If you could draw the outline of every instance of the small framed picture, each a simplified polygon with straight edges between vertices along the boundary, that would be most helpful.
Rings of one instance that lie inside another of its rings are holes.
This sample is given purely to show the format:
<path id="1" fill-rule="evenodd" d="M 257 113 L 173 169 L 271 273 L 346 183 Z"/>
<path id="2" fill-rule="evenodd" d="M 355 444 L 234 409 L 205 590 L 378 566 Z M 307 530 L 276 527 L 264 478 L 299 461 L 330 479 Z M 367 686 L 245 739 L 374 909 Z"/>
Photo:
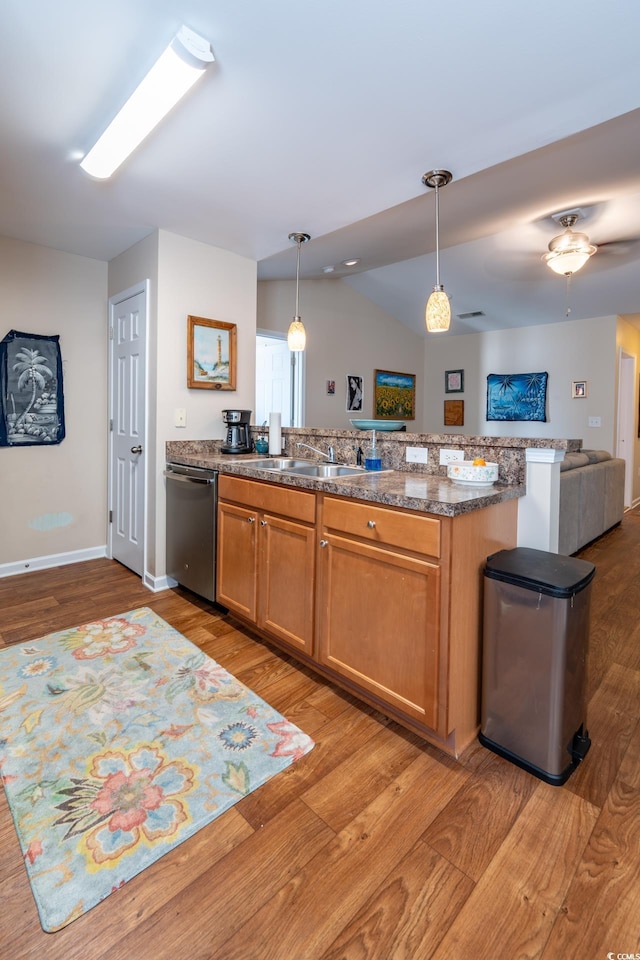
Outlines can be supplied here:
<path id="1" fill-rule="evenodd" d="M 236 324 L 228 323 L 189 315 L 187 330 L 187 388 L 236 391 L 236 351 L 237 329 Z"/>
<path id="2" fill-rule="evenodd" d="M 346 376 L 346 412 L 362 412 L 363 408 L 363 377 L 359 375 L 355 375 L 351 374 Z"/>
<path id="3" fill-rule="evenodd" d="M 587 381 L 573 381 L 571 391 L 571 398 L 587 398 Z"/>
<path id="4" fill-rule="evenodd" d="M 459 393 L 464 392 L 464 370 L 460 369 L 461 370 L 453 370 L 445 371 L 445 393 Z"/>
<path id="5" fill-rule="evenodd" d="M 335 380 L 326 380 L 326 393 L 329 395 L 335 395 Z"/>
<path id="6" fill-rule="evenodd" d="M 464 400 L 444 400 L 444 426 L 464 426 Z"/>

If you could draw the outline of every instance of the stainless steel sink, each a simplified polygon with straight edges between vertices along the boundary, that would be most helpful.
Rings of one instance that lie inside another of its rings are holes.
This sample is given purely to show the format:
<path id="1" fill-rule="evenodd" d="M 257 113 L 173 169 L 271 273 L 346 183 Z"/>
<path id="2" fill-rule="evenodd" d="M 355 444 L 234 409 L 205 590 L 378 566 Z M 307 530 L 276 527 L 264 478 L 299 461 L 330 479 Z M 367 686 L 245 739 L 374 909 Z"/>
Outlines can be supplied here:
<path id="1" fill-rule="evenodd" d="M 331 463 L 320 463 L 307 459 L 276 457 L 252 460 L 245 460 L 246 465 L 256 469 L 304 477 L 324 479 L 359 475 L 365 472 L 364 468 Z"/>
<path id="2" fill-rule="evenodd" d="M 288 470 L 294 468 L 311 466 L 316 465 L 314 461 L 308 459 L 277 457 L 264 458 L 266 459 L 250 460 L 243 461 L 252 468 L 276 471 Z"/>
<path id="3" fill-rule="evenodd" d="M 364 468 L 328 463 L 310 465 L 284 468 L 282 472 L 292 475 L 303 477 L 318 478 L 326 479 L 340 477 L 356 476 L 365 473 Z"/>

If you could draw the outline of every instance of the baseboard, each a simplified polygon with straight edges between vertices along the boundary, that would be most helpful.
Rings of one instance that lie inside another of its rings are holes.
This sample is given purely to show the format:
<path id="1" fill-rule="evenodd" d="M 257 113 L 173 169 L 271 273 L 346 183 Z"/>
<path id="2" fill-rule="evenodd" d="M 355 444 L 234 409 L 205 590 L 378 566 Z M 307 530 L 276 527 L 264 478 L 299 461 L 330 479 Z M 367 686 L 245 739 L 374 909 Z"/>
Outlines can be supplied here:
<path id="1" fill-rule="evenodd" d="M 159 577 L 155 577 L 145 571 L 142 581 L 145 587 L 146 587 L 153 592 L 157 592 L 177 586 L 177 581 L 166 575 Z"/>
<path id="2" fill-rule="evenodd" d="M 0 564 L 0 578 L 7 577 L 27 572 L 47 569 L 69 564 L 107 557 L 107 546 L 101 546 L 46 556 L 37 557 L 10 563 Z"/>

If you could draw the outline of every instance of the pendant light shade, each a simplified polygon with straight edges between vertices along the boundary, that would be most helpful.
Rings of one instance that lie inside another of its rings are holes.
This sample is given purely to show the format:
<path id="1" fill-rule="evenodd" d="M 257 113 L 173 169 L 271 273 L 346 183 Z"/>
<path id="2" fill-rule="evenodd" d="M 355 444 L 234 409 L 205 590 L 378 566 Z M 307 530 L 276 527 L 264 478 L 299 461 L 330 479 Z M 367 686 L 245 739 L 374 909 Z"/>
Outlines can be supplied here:
<path id="1" fill-rule="evenodd" d="M 440 281 L 439 252 L 439 188 L 451 182 L 452 174 L 445 170 L 435 170 L 424 174 L 422 181 L 425 186 L 435 189 L 435 215 L 436 237 L 436 283 L 426 305 L 425 314 L 426 327 L 428 332 L 443 332 L 449 329 L 451 314 L 449 299 Z"/>
<path id="2" fill-rule="evenodd" d="M 306 342 L 306 332 L 299 313 L 299 284 L 300 254 L 301 244 L 310 240 L 310 235 L 303 233 L 291 233 L 288 238 L 297 243 L 296 293 L 295 315 L 289 327 L 287 337 L 287 342 L 289 350 L 293 352 L 301 352 L 305 350 Z"/>
<path id="3" fill-rule="evenodd" d="M 575 213 L 559 216 L 559 222 L 565 227 L 565 231 L 549 243 L 549 253 L 545 254 L 542 258 L 553 271 L 560 275 L 569 276 L 581 269 L 597 250 L 597 246 L 590 243 L 588 236 L 584 233 L 575 232 L 571 229 L 580 217 Z"/>

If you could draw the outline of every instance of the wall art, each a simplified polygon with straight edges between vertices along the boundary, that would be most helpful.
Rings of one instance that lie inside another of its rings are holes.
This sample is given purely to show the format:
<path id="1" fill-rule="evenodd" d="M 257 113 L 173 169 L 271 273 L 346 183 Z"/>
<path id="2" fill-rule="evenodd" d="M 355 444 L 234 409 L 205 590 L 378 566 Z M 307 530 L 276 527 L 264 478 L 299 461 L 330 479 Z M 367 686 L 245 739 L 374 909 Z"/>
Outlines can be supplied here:
<path id="1" fill-rule="evenodd" d="M 237 325 L 193 316 L 188 316 L 187 339 L 187 388 L 195 388 L 232 391 L 236 389 L 236 351 Z"/>
<path id="2" fill-rule="evenodd" d="M 445 371 L 445 393 L 459 393 L 464 392 L 464 370 L 460 369 L 461 370 L 453 370 Z"/>
<path id="3" fill-rule="evenodd" d="M 58 335 L 52 336 L 24 333 L 11 330 L 0 343 L 0 446 L 25 446 L 58 444 L 65 438 L 65 429 L 62 362 Z"/>
<path id="4" fill-rule="evenodd" d="M 587 381 L 572 381 L 571 398 L 587 398 Z"/>
<path id="5" fill-rule="evenodd" d="M 335 395 L 335 380 L 326 380 L 326 391 L 327 395 Z"/>
<path id="6" fill-rule="evenodd" d="M 411 420 L 415 419 L 415 375 L 382 370 L 376 370 L 374 376 L 374 418 L 400 419 Z"/>
<path id="7" fill-rule="evenodd" d="M 346 397 L 346 412 L 361 412 L 363 409 L 363 377 L 358 375 L 346 375 L 347 384 Z"/>
<path id="8" fill-rule="evenodd" d="M 464 426 L 464 400 L 444 400 L 444 426 Z"/>
<path id="9" fill-rule="evenodd" d="M 491 374 L 487 378 L 487 412 L 486 419 L 490 421 L 546 421 L 546 400 L 548 376 L 547 372 L 506 375 Z"/>

